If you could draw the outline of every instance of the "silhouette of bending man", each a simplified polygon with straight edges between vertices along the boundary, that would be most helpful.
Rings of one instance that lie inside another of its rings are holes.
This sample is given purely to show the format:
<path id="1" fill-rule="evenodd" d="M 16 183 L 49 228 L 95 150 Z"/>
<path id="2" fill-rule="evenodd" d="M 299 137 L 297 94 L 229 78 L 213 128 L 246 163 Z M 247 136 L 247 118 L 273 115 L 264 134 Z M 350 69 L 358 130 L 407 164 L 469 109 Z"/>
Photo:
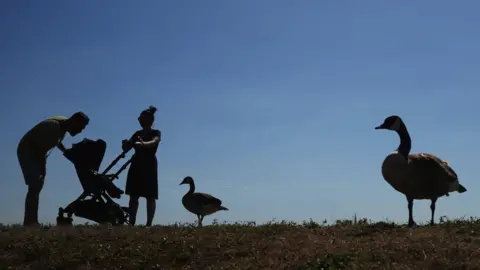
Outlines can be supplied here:
<path id="1" fill-rule="evenodd" d="M 63 152 L 67 151 L 62 142 L 67 131 L 72 137 L 82 132 L 89 123 L 89 119 L 87 115 L 82 112 L 77 112 L 69 118 L 58 116 L 52 117 L 42 121 L 29 130 L 21 139 L 17 148 L 17 155 L 24 178 L 25 183 L 28 187 L 25 203 L 24 221 L 23 222 L 24 226 L 38 225 L 38 218 L 39 196 L 44 184 L 44 180 L 46 175 L 46 163 L 49 153 L 55 146 Z"/>

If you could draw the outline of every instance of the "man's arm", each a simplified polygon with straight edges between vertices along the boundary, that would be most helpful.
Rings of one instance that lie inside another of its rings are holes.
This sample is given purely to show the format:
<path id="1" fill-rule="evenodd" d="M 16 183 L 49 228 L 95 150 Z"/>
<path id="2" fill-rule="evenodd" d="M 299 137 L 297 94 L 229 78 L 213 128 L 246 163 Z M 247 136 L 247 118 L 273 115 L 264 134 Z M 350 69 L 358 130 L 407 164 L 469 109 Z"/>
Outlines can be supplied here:
<path id="1" fill-rule="evenodd" d="M 63 153 L 65 153 L 66 149 L 67 150 L 61 141 L 57 144 L 57 148 Z"/>

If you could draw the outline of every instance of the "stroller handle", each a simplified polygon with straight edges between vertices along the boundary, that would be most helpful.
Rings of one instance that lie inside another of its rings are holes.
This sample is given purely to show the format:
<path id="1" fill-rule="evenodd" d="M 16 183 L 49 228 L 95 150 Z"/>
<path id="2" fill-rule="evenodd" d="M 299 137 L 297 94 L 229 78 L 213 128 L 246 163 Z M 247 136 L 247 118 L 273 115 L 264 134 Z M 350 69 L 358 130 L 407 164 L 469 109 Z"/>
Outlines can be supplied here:
<path id="1" fill-rule="evenodd" d="M 125 158 L 126 152 L 127 154 L 130 149 L 127 151 L 125 151 L 123 152 L 114 159 L 110 164 L 103 172 L 102 174 L 105 175 L 117 164 L 120 159 Z"/>
<path id="2" fill-rule="evenodd" d="M 132 158 L 131 158 L 123 165 L 122 165 L 120 169 L 113 175 L 112 179 L 118 179 L 119 175 L 129 166 L 132 161 Z"/>
<path id="3" fill-rule="evenodd" d="M 117 164 L 120 159 L 125 158 L 126 154 L 132 149 L 130 147 L 128 150 L 124 151 L 114 159 L 108 167 L 103 171 L 102 175 L 105 175 Z M 114 179 L 118 179 L 118 175 L 124 170 L 125 170 L 127 166 L 131 163 L 131 158 L 130 160 L 126 162 L 114 176 Z M 141 140 L 141 136 L 137 136 L 136 140 Z"/>

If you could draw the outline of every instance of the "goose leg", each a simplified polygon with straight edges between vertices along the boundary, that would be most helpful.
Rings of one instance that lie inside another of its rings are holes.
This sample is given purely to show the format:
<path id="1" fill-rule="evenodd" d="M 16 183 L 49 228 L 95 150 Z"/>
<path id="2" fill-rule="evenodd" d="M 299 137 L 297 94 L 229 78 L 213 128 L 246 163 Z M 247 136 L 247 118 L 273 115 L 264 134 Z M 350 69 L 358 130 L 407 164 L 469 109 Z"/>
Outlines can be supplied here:
<path id="1" fill-rule="evenodd" d="M 202 227 L 201 215 L 197 214 L 198 223 L 198 227 Z"/>
<path id="2" fill-rule="evenodd" d="M 408 206 L 409 216 L 408 227 L 412 227 L 416 225 L 413 219 L 413 198 L 407 197 Z"/>
<path id="3" fill-rule="evenodd" d="M 200 227 L 203 227 L 203 220 L 204 216 L 202 215 L 200 215 Z"/>
<path id="4" fill-rule="evenodd" d="M 430 210 L 431 208 L 431 220 L 430 225 L 434 226 L 434 222 L 435 206 L 437 198 L 432 198 L 431 201 Z"/>

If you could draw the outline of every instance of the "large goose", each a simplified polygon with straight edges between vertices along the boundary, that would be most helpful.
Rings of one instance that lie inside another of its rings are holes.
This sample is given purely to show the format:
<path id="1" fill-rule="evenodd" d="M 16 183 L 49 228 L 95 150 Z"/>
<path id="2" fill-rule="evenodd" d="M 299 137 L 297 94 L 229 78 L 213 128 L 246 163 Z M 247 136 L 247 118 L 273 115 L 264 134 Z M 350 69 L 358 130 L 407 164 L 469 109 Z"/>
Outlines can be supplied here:
<path id="1" fill-rule="evenodd" d="M 402 193 L 406 196 L 408 203 L 409 217 L 408 226 L 411 227 L 415 225 L 412 212 L 413 204 L 414 199 L 418 200 L 427 199 L 431 200 L 431 220 L 430 224 L 434 225 L 435 204 L 438 198 L 455 191 L 462 193 L 467 189 L 459 183 L 458 177 L 454 170 L 449 166 L 447 162 L 432 154 L 424 153 L 410 154 L 411 146 L 411 139 L 405 124 L 399 116 L 394 115 L 386 118 L 380 126 L 375 127 L 376 130 L 381 129 L 396 131 L 400 138 L 400 144 L 396 151 L 389 154 L 382 163 L 382 174 L 385 180 L 396 190 Z"/>
<path id="2" fill-rule="evenodd" d="M 193 178 L 187 175 L 179 185 L 185 184 L 189 184 L 190 188 L 188 192 L 183 196 L 182 201 L 183 206 L 190 212 L 197 215 L 198 221 L 198 226 L 202 227 L 203 218 L 206 216 L 222 210 L 228 211 L 229 209 L 221 205 L 222 201 L 219 199 L 208 194 L 204 193 L 195 192 L 195 186 Z"/>

